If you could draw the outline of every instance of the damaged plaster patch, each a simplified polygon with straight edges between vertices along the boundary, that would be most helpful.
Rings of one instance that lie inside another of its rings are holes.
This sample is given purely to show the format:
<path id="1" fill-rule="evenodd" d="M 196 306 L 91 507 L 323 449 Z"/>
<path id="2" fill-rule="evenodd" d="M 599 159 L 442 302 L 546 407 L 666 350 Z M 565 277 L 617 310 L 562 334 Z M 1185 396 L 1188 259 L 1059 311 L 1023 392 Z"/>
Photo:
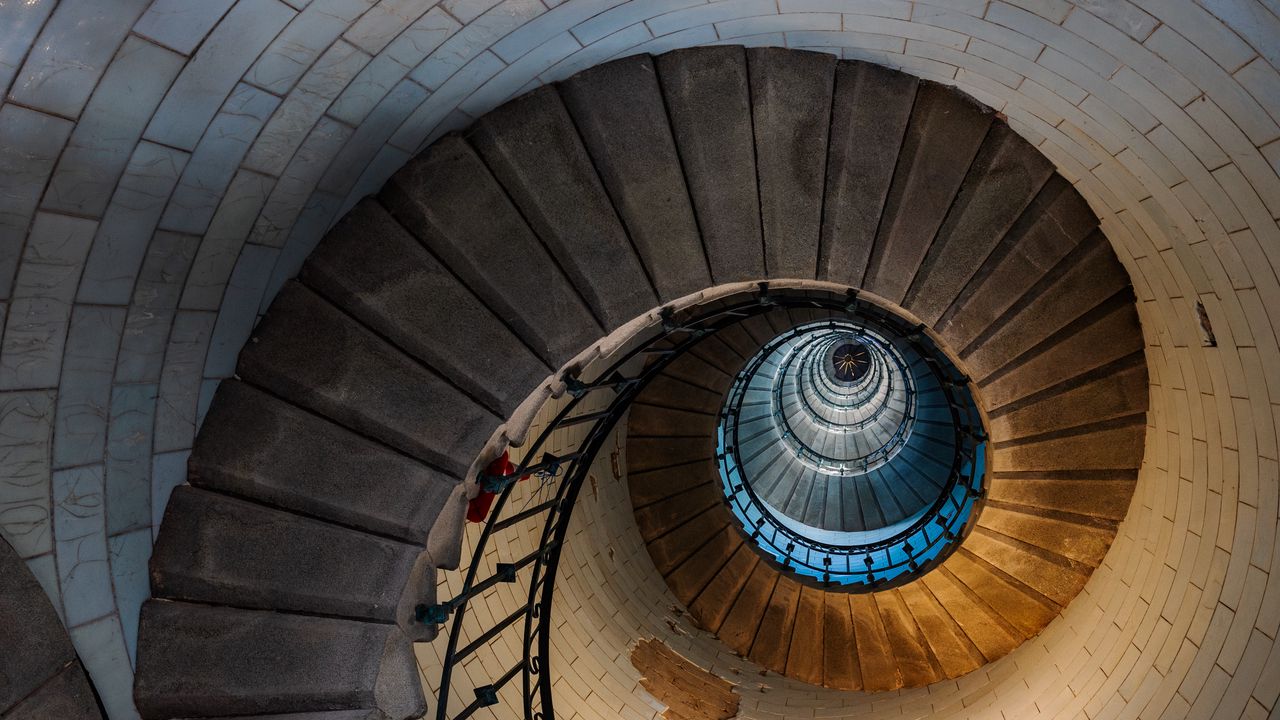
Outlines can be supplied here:
<path id="1" fill-rule="evenodd" d="M 640 685 L 668 708 L 662 716 L 668 720 L 728 720 L 737 716 L 740 697 L 734 690 L 734 685 L 685 659 L 660 640 L 646 639 L 639 642 L 633 649 L 630 656 L 631 663 L 642 675 Z"/>

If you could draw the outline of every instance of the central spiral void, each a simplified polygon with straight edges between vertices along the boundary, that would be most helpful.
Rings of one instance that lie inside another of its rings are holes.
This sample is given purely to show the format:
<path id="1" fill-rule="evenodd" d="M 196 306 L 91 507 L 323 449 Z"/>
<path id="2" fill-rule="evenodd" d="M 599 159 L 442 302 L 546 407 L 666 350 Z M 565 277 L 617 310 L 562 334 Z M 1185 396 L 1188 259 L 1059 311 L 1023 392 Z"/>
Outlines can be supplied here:
<path id="1" fill-rule="evenodd" d="M 750 359 L 734 380 L 720 414 L 717 451 L 722 487 L 736 520 L 761 554 L 808 582 L 862 592 L 900 584 L 926 572 L 959 544 L 975 520 L 984 489 L 986 435 L 967 379 L 924 331 L 881 310 L 798 326 L 774 338 Z"/>

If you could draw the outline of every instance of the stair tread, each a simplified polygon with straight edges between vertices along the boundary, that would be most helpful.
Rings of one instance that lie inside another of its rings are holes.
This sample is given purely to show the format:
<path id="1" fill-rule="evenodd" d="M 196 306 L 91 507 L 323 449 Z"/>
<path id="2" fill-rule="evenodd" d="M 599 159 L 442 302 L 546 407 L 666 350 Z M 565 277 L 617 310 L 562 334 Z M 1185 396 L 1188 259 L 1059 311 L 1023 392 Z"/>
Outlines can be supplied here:
<path id="1" fill-rule="evenodd" d="M 821 227 L 822 200 L 836 61 L 831 54 L 788 50 L 781 48 L 752 48 L 747 50 L 761 215 L 766 265 L 770 277 L 811 279 L 816 277 Z"/>
<path id="2" fill-rule="evenodd" d="M 663 302 L 702 290 L 712 284 L 709 270 L 651 56 L 636 55 L 600 65 L 573 76 L 558 87 L 606 189 L 626 227 Z"/>
<path id="3" fill-rule="evenodd" d="M 762 240 L 746 54 L 741 46 L 713 47 L 675 50 L 654 58 L 672 130 L 709 263 L 713 284 L 764 278 L 764 253 Z"/>
<path id="4" fill-rule="evenodd" d="M 932 655 L 941 667 L 943 677 L 958 677 L 976 669 L 985 663 L 985 659 L 956 623 L 953 618 L 922 582 L 904 584 L 896 590 L 917 623 Z"/>
<path id="5" fill-rule="evenodd" d="M 1047 286 L 1038 286 L 1030 291 L 1037 294 L 1023 306 L 1015 306 L 1011 312 L 1016 314 L 1000 318 L 994 332 L 986 333 L 961 355 L 973 377 L 979 379 L 984 378 L 1051 337 L 1077 319 L 1082 318 L 1120 290 L 1131 285 L 1128 276 L 1102 234 L 1096 231 L 1046 276 Z"/>
<path id="6" fill-rule="evenodd" d="M 499 423 L 500 419 L 302 286 L 291 282 L 281 291 L 240 356 L 237 375 L 342 424 L 461 477 Z"/>
<path id="7" fill-rule="evenodd" d="M 395 625 L 156 600 L 144 603 L 140 621 L 140 648 L 134 693 L 139 713 L 147 720 L 177 717 L 311 712 L 377 708 L 392 718 L 417 717 L 427 710 L 410 643 Z"/>
<path id="8" fill-rule="evenodd" d="M 602 336 L 603 330 L 570 282 L 512 204 L 507 195 L 471 147 L 461 137 L 446 136 L 411 161 L 393 176 L 382 191 L 382 202 L 492 309 L 526 341 L 550 367 L 558 368 Z M 473 212 L 476 207 L 485 207 L 485 212 Z"/>
<path id="9" fill-rule="evenodd" d="M 1054 170 L 1052 163 L 1032 145 L 1003 123 L 994 123 L 960 189 L 902 305 L 929 325 L 935 324 L 1052 175 Z"/>
<path id="10" fill-rule="evenodd" d="M 997 442 L 1064 430 L 1078 425 L 1083 417 L 1093 421 L 1101 421 L 1146 412 L 1149 404 L 1148 375 L 1145 366 L 1135 365 L 1097 378 L 1092 381 L 1043 398 L 1037 401 L 994 416 L 990 419 L 989 430 L 993 439 Z"/>
<path id="11" fill-rule="evenodd" d="M 544 85 L 482 116 L 468 136 L 535 232 L 547 246 L 609 331 L 654 307 L 658 302 L 640 261 L 596 173 L 576 129 L 555 88 Z"/>
<path id="12" fill-rule="evenodd" d="M 51 678 L 76 657 L 76 652 L 63 624 L 36 577 L 6 540 L 0 539 L 0 621 L 0 647 L 7 648 L 0 656 L 0 677 L 5 679 L 0 685 L 0 713 L 8 710 L 40 687 L 42 683 Z"/>
<path id="13" fill-rule="evenodd" d="M 151 560 L 152 592 L 158 597 L 277 610 L 289 610 L 393 622 L 421 548 L 348 529 L 189 486 L 180 486 L 172 492 Z"/>
<path id="14" fill-rule="evenodd" d="M 919 89 L 899 155 L 863 286 L 890 301 L 900 304 L 980 147 L 993 119 L 992 111 L 948 87 L 925 81 Z"/>
<path id="15" fill-rule="evenodd" d="M 742 591 L 760 559 L 758 555 L 745 542 L 739 544 L 733 555 L 689 606 L 690 612 L 702 627 L 713 633 L 719 633 L 732 607 L 734 601 Z"/>
<path id="16" fill-rule="evenodd" d="M 422 545 L 460 481 L 236 380 L 228 379 L 220 383 L 189 460 L 189 481 L 196 486 L 225 491 L 347 525 Z"/>
<path id="17" fill-rule="evenodd" d="M 785 672 L 802 586 L 794 580 L 784 575 L 780 575 L 769 599 L 749 654 L 750 659 L 760 665 L 781 674 Z"/>
<path id="18" fill-rule="evenodd" d="M 441 373 L 498 412 L 508 415 L 552 370 L 511 332 L 491 311 L 372 198 L 359 202 L 329 233 L 310 256 L 301 273 L 303 282 L 334 301 L 368 326 Z"/>
<path id="19" fill-rule="evenodd" d="M 824 653 L 817 650 L 823 647 L 825 626 L 824 619 L 824 591 L 810 586 L 801 586 L 799 600 L 795 613 L 794 627 L 786 659 L 785 671 L 788 676 L 816 685 L 821 685 L 824 678 Z"/>
<path id="20" fill-rule="evenodd" d="M 840 61 L 837 66 L 826 175 L 821 243 L 819 255 L 819 278 L 856 287 L 862 286 L 883 209 L 915 98 L 919 81 L 912 76 L 874 64 L 857 61 Z"/>
<path id="21" fill-rule="evenodd" d="M 854 632 L 853 622 L 847 594 L 829 592 L 824 594 L 823 631 L 823 685 L 830 688 L 846 690 L 860 690 L 862 685 Z"/>
<path id="22" fill-rule="evenodd" d="M 1061 177 L 1054 175 L 1043 187 L 993 252 L 933 327 L 952 348 L 964 348 L 1030 289 L 1049 269 L 1064 257 L 1097 226 L 1098 220 L 1080 194 Z"/>

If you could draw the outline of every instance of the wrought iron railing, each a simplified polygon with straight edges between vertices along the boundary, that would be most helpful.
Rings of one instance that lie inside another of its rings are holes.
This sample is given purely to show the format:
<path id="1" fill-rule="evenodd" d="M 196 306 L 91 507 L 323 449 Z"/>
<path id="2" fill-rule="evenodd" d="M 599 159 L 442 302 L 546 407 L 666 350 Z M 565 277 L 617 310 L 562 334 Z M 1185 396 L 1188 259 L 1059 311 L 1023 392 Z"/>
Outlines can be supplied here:
<path id="1" fill-rule="evenodd" d="M 551 670 L 552 605 L 559 562 L 576 502 L 591 464 L 614 427 L 640 391 L 670 363 L 708 335 L 748 318 L 780 307 L 821 309 L 845 313 L 865 313 L 867 307 L 852 290 L 843 298 L 811 291 L 774 289 L 762 282 L 755 293 L 678 311 L 667 308 L 660 313 L 661 324 L 647 339 L 637 342 L 602 369 L 591 367 L 579 374 L 569 373 L 563 376 L 570 399 L 535 438 L 513 472 L 476 478 L 484 490 L 496 493 L 496 500 L 477 540 L 459 593 L 451 599 L 418 606 L 416 614 L 419 623 L 449 625 L 435 716 L 438 720 L 465 720 L 483 708 L 498 704 L 501 690 L 520 678 L 523 716 L 527 720 L 551 720 L 555 717 Z M 449 706 L 459 665 L 507 632 L 521 632 L 521 658 L 487 683 L 472 688 L 473 698 L 454 713 Z M 523 573 L 528 579 L 527 601 L 462 645 L 464 620 L 471 602 L 503 584 L 514 583 Z M 537 549 L 522 556 L 497 563 L 494 573 L 481 579 L 479 570 L 495 536 L 531 519 L 542 522 Z M 531 475 L 542 476 L 546 498 L 506 516 L 517 479 Z M 587 427 L 575 449 L 554 454 L 545 451 L 553 432 L 577 425 Z M 584 398 L 602 392 L 609 396 L 603 408 L 583 412 Z M 648 358 L 640 369 L 634 368 L 641 356 Z"/>

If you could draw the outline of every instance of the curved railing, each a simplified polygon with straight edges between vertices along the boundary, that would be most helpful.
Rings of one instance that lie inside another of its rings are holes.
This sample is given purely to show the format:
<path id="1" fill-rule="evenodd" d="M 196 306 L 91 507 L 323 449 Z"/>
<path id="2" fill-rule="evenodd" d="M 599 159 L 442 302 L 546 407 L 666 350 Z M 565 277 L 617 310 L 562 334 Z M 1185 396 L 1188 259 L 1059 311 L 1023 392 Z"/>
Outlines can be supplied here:
<path id="1" fill-rule="evenodd" d="M 579 493 L 597 453 L 639 392 L 670 364 L 704 337 L 747 318 L 780 307 L 815 308 L 860 315 L 873 307 L 858 300 L 855 290 L 843 297 L 814 297 L 810 291 L 773 290 L 761 282 L 758 292 L 747 298 L 676 312 L 666 307 L 660 314 L 663 328 L 612 361 L 605 369 L 588 368 L 589 377 L 567 373 L 562 377 L 571 398 L 530 445 L 513 472 L 496 475 L 481 474 L 477 479 L 483 490 L 497 494 L 495 502 L 476 543 L 460 592 L 451 599 L 417 606 L 416 621 L 428 624 L 450 624 L 441 677 L 436 720 L 465 720 L 483 708 L 499 704 L 499 693 L 519 676 L 525 720 L 550 720 L 555 717 L 551 672 L 552 605 L 560 556 Z M 453 696 L 457 666 L 505 633 L 520 630 L 522 654 L 516 663 L 488 683 L 472 688 L 474 698 L 457 712 L 450 712 L 448 699 Z M 515 583 L 523 572 L 528 578 L 527 602 L 464 644 L 463 624 L 470 602 L 504 583 Z M 479 578 L 495 536 L 532 519 L 542 519 L 538 549 L 523 556 L 498 563 L 492 576 Z M 508 508 L 517 479 L 535 475 L 542 479 L 534 504 L 511 513 Z M 589 425 L 576 449 L 556 455 L 545 450 L 553 433 L 566 427 Z M 606 408 L 583 412 L 583 399 L 601 392 L 610 395 Z M 629 374 L 625 371 L 641 354 L 649 359 L 640 371 Z"/>
<path id="2" fill-rule="evenodd" d="M 863 591 L 898 585 L 930 569 L 948 555 L 966 534 L 976 516 L 975 510 L 983 495 L 985 472 L 985 432 L 966 378 L 924 334 L 921 329 L 876 306 L 862 305 L 854 318 L 893 337 L 900 337 L 920 357 L 938 382 L 954 431 L 954 452 L 947 478 L 936 499 L 921 511 L 882 530 L 852 533 L 800 532 L 793 520 L 781 518 L 756 492 L 743 470 L 747 463 L 739 456 L 742 406 L 751 377 L 776 344 L 763 348 L 734 380 L 721 411 L 717 452 L 723 488 L 736 521 L 763 553 L 788 572 L 808 582 Z M 838 537 L 848 542 L 826 542 L 816 537 Z M 895 435 L 909 432 L 910 423 L 901 424 Z M 821 329 L 824 323 L 815 323 L 807 329 Z M 842 329 L 842 324 L 832 322 L 831 329 Z"/>

